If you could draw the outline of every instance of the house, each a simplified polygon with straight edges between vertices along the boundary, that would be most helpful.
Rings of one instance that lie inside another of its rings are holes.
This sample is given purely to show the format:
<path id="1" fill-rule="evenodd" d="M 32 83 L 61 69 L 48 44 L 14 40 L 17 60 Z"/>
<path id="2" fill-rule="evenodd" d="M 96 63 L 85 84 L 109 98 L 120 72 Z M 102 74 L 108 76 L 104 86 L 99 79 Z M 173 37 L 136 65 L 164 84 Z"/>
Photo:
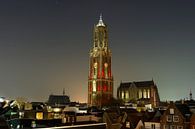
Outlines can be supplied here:
<path id="1" fill-rule="evenodd" d="M 146 120 L 144 121 L 145 129 L 160 129 L 160 118 L 162 115 L 160 111 L 158 110 L 154 112 L 146 112 L 146 118 L 145 116 Z"/>
<path id="2" fill-rule="evenodd" d="M 145 129 L 144 126 L 144 124 L 142 120 L 140 120 L 137 125 L 135 129 Z"/>
<path id="3" fill-rule="evenodd" d="M 122 129 L 140 129 L 144 128 L 144 122 L 143 122 L 145 115 L 144 117 L 144 112 L 139 112 L 135 109 L 123 109 L 122 112 L 125 112 L 127 114 L 127 118 L 122 127 Z"/>
<path id="4" fill-rule="evenodd" d="M 182 114 L 185 119 L 185 123 L 184 121 L 185 127 L 183 128 L 188 129 L 190 128 L 190 119 L 192 114 L 188 105 L 184 103 L 185 104 L 175 104 L 177 108 Z"/>
<path id="5" fill-rule="evenodd" d="M 195 114 L 192 114 L 191 119 L 190 117 L 190 122 L 191 126 L 190 124 L 190 129 L 195 129 Z"/>
<path id="6" fill-rule="evenodd" d="M 159 128 L 164 129 L 186 129 L 185 122 L 186 120 L 182 113 L 180 111 L 173 102 L 170 102 L 170 105 L 168 107 L 166 111 L 164 111 L 164 112 L 160 119 L 161 127 Z"/>

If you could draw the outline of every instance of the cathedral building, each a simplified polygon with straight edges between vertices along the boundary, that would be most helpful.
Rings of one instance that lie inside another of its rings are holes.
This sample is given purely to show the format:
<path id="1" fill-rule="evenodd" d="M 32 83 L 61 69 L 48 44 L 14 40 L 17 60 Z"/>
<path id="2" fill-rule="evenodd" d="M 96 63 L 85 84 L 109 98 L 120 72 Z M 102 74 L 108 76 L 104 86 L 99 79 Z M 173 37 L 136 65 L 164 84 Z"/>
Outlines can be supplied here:
<path id="1" fill-rule="evenodd" d="M 111 67 L 111 52 L 108 46 L 108 30 L 107 25 L 103 22 L 102 17 L 101 15 L 98 24 L 94 26 L 93 39 L 93 46 L 90 51 L 89 60 L 89 67 L 88 86 L 88 105 L 91 106 L 96 106 L 100 108 L 108 104 L 110 99 L 113 97 L 113 79 Z"/>
<path id="2" fill-rule="evenodd" d="M 156 85 L 152 79 L 151 81 L 147 81 L 131 82 L 127 82 L 125 83 L 121 82 L 121 83 L 117 90 L 117 95 L 118 99 L 120 99 L 127 103 L 130 102 L 135 102 L 135 101 L 139 104 L 149 105 L 149 104 L 153 107 L 158 107 L 160 102 L 159 94 L 158 93 L 158 89 Z"/>

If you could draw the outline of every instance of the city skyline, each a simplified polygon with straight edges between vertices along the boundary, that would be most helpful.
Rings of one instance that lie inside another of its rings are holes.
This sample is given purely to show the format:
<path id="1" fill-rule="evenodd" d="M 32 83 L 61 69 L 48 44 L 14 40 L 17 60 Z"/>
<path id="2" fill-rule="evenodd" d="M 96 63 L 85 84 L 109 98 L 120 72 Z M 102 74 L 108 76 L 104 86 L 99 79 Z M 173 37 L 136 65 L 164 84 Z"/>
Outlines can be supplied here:
<path id="1" fill-rule="evenodd" d="M 122 2 L 114 1 L 81 1 L 83 2 L 57 0 L 47 1 L 20 1 L 11 0 L 9 1 L 0 1 L 0 14 L 1 18 L 0 23 L 0 86 L 1 84 L 0 96 L 4 96 L 9 98 L 24 97 L 31 101 L 47 101 L 50 94 L 63 94 L 63 88 L 72 101 L 76 101 L 87 102 L 87 85 L 89 61 L 89 51 L 93 45 L 93 26 L 98 24 L 99 16 L 102 12 L 104 22 L 108 25 L 109 45 L 112 51 L 112 68 L 114 80 L 114 96 L 116 96 L 116 90 L 121 82 L 153 80 L 157 85 L 161 100 L 176 100 L 189 98 L 190 88 L 193 94 L 195 90 L 193 81 L 195 77 L 195 62 L 194 58 L 195 52 L 195 35 L 194 17 L 195 9 L 193 6 L 195 2 L 191 1 L 187 2 L 177 1 L 126 1 Z"/>

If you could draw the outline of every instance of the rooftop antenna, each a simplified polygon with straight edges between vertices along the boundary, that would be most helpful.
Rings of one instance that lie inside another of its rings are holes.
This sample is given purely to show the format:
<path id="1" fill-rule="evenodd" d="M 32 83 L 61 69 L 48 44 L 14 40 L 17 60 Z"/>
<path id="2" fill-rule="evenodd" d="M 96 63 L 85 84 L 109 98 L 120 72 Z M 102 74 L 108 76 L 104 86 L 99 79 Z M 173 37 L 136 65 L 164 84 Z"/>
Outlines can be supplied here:
<path id="1" fill-rule="evenodd" d="M 191 87 L 190 90 L 190 95 L 189 93 L 190 100 L 192 100 L 192 96 Z"/>

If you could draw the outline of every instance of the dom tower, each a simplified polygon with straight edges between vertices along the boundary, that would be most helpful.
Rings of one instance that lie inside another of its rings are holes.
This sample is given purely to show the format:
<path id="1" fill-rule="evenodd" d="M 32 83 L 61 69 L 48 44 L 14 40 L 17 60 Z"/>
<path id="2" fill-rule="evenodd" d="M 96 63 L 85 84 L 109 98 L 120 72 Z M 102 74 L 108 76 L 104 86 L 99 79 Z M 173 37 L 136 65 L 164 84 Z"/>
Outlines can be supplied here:
<path id="1" fill-rule="evenodd" d="M 100 108 L 108 104 L 110 99 L 113 97 L 113 79 L 111 67 L 111 52 L 108 46 L 108 32 L 107 25 L 103 23 L 102 17 L 101 15 L 98 24 L 94 26 L 93 39 L 93 47 L 90 51 L 89 73 L 88 82 L 88 102 L 89 106 L 96 106 Z"/>

